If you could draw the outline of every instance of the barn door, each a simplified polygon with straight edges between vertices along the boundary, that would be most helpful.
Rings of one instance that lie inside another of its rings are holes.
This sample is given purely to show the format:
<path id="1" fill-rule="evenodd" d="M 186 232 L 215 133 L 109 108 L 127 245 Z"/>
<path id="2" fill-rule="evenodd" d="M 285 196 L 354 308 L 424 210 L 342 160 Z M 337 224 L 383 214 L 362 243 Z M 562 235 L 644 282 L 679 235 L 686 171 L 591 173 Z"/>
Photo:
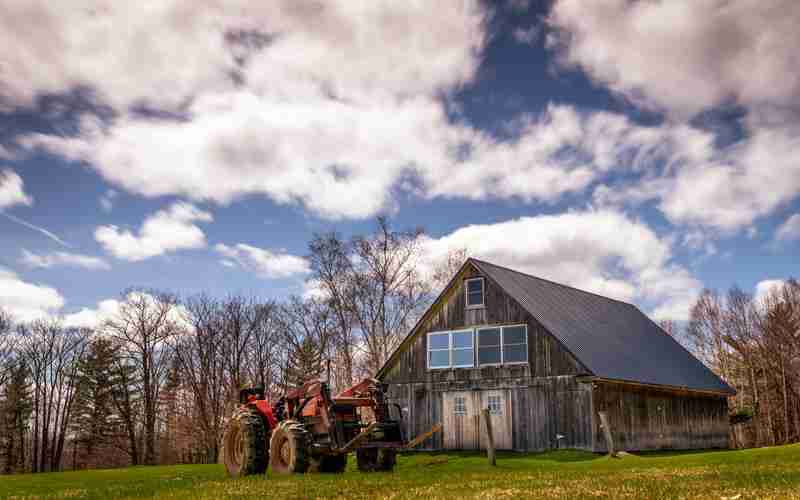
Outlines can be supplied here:
<path id="1" fill-rule="evenodd" d="M 489 408 L 493 432 L 494 441 L 496 449 L 512 449 L 512 418 L 511 411 L 512 407 L 509 395 L 510 391 L 504 390 L 494 390 L 492 391 L 482 391 L 479 396 L 481 401 L 480 406 L 481 409 Z M 485 424 L 481 421 L 479 431 L 481 449 L 486 449 L 486 431 Z"/>
<path id="2" fill-rule="evenodd" d="M 464 391 L 444 392 L 443 397 L 443 437 L 445 449 L 473 450 L 478 449 L 479 442 L 478 438 L 479 426 L 479 408 L 475 393 Z"/>

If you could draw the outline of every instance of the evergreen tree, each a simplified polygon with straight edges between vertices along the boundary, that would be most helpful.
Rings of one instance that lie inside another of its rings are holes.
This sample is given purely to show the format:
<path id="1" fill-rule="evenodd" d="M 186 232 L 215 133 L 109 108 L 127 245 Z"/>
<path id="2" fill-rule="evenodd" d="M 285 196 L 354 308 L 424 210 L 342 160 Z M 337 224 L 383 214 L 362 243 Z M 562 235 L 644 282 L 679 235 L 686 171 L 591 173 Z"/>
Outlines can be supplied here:
<path id="1" fill-rule="evenodd" d="M 0 457 L 2 465 L 2 473 L 24 472 L 26 460 L 25 452 L 26 446 L 25 438 L 33 408 L 29 375 L 29 369 L 25 363 L 20 362 L 13 365 L 10 371 L 9 377 L 0 394 Z"/>
<path id="2" fill-rule="evenodd" d="M 102 338 L 97 338 L 91 342 L 87 352 L 79 362 L 78 375 L 78 391 L 73 412 L 72 429 L 74 438 L 83 451 L 85 466 L 97 465 L 95 454 L 100 446 L 107 444 L 113 433 L 113 415 L 114 411 L 113 390 L 113 365 L 116 352 L 110 340 Z"/>

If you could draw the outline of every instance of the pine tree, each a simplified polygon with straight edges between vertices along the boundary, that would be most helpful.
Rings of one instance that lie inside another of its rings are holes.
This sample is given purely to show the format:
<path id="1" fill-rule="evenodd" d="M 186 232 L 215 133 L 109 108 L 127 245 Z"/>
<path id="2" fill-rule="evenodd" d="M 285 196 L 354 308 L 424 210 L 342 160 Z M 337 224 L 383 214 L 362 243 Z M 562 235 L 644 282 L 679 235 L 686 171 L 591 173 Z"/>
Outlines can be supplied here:
<path id="1" fill-rule="evenodd" d="M 25 438 L 33 408 L 28 366 L 20 361 L 12 367 L 7 381 L 0 396 L 0 456 L 2 464 L 2 472 L 7 474 L 24 471 L 26 461 L 25 452 L 26 447 Z"/>
<path id="2" fill-rule="evenodd" d="M 99 448 L 108 443 L 113 433 L 113 364 L 116 353 L 112 344 L 108 339 L 98 338 L 91 342 L 87 352 L 79 362 L 78 375 L 79 380 L 71 428 L 72 427 L 74 438 L 83 450 L 84 466 L 97 465 L 97 459 L 95 455 Z"/>
<path id="3" fill-rule="evenodd" d="M 318 378 L 322 375 L 322 369 L 324 354 L 321 346 L 312 337 L 305 337 L 299 344 L 295 345 L 289 353 L 286 375 L 286 381 L 289 386 L 302 386 L 306 381 Z"/>

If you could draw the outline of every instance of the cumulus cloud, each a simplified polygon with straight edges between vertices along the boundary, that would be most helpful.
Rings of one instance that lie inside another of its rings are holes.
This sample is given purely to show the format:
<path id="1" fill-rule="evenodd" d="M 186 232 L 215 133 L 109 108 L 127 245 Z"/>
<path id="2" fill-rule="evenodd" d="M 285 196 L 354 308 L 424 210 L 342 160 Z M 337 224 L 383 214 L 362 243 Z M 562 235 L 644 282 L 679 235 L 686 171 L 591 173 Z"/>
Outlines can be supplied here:
<path id="1" fill-rule="evenodd" d="M 117 258 L 132 261 L 139 261 L 170 252 L 185 249 L 202 248 L 206 246 L 205 234 L 194 222 L 210 222 L 214 219 L 211 214 L 187 203 L 177 202 L 167 209 L 159 211 L 146 218 L 137 234 L 127 230 L 123 230 L 114 225 L 98 227 L 95 232 L 95 238 L 104 248 L 108 252 Z"/>
<path id="2" fill-rule="evenodd" d="M 100 301 L 95 308 L 83 308 L 76 312 L 62 315 L 61 319 L 63 326 L 81 328 L 102 328 L 104 322 L 112 320 L 119 315 L 121 309 L 131 302 L 139 303 L 142 298 L 149 307 L 153 303 L 154 297 L 146 292 L 132 291 L 118 300 L 114 299 L 108 299 Z M 167 319 L 172 322 L 185 328 L 189 328 L 192 326 L 187 322 L 188 312 L 182 305 L 178 305 L 169 310 Z"/>
<path id="3" fill-rule="evenodd" d="M 800 239 L 800 214 L 793 214 L 782 223 L 778 228 L 775 234 L 776 241 L 784 241 L 795 240 Z"/>
<path id="4" fill-rule="evenodd" d="M 65 300 L 57 290 L 48 286 L 26 282 L 10 270 L 0 267 L 0 307 L 10 312 L 16 321 L 26 322 L 48 317 L 63 307 Z"/>
<path id="5" fill-rule="evenodd" d="M 781 289 L 787 281 L 779 279 L 769 279 L 767 280 L 763 280 L 757 283 L 755 289 L 754 300 L 757 305 L 762 305 L 768 296 L 775 291 Z"/>
<path id="6" fill-rule="evenodd" d="M 96 308 L 83 308 L 74 313 L 66 314 L 62 317 L 62 324 L 67 327 L 84 328 L 95 328 L 100 326 L 105 321 L 114 317 L 119 311 L 120 302 L 113 299 L 108 299 L 99 302 Z"/>
<path id="7" fill-rule="evenodd" d="M 76 267 L 91 270 L 108 270 L 112 268 L 106 261 L 98 257 L 65 252 L 57 252 L 49 254 L 40 255 L 23 249 L 21 262 L 26 265 L 33 268 L 49 268 L 61 266 Z"/>
<path id="8" fill-rule="evenodd" d="M 217 244 L 214 249 L 225 258 L 220 262 L 227 267 L 237 265 L 244 269 L 252 271 L 264 278 L 286 278 L 297 275 L 305 275 L 311 271 L 307 259 L 282 252 L 268 250 L 245 244 L 240 243 L 233 246 L 222 244 Z"/>
<path id="9" fill-rule="evenodd" d="M 645 224 L 611 210 L 588 211 L 520 218 L 494 224 L 470 225 L 438 238 L 428 238 L 424 244 L 429 266 L 441 261 L 451 249 L 465 248 L 470 255 L 538 276 L 626 301 L 633 301 L 649 307 L 652 315 L 658 319 L 686 319 L 691 305 L 701 289 L 701 283 L 684 268 L 672 262 L 670 242 L 659 237 Z"/>
<path id="10" fill-rule="evenodd" d="M 108 189 L 99 199 L 100 206 L 104 212 L 109 213 L 113 210 L 114 201 L 118 194 L 118 192 L 112 189 Z"/>
<path id="11" fill-rule="evenodd" d="M 16 68 L 0 76 L 0 98 L 10 105 L 29 105 L 39 93 L 62 93 L 77 87 L 89 87 L 103 100 L 122 110 L 137 103 L 159 108 L 177 108 L 199 93 L 229 90 L 239 82 L 260 78 L 262 85 L 295 92 L 299 80 L 307 87 L 320 86 L 345 98 L 353 91 L 410 93 L 443 90 L 471 77 L 478 64 L 477 54 L 483 43 L 482 23 L 486 14 L 476 2 L 442 3 L 433 14 L 426 2 L 351 2 L 346 0 L 321 3 L 310 0 L 285 0 L 264 3 L 237 0 L 221 3 L 215 1 L 164 0 L 143 10 L 141 4 L 89 0 L 79 7 L 61 2 L 13 2 L 5 7 L 0 26 L 0 65 Z"/>
<path id="12" fill-rule="evenodd" d="M 17 205 L 26 205 L 28 206 L 33 204 L 33 198 L 27 194 L 24 189 L 24 183 L 20 176 L 10 169 L 0 170 L 0 210 Z"/>
<path id="13" fill-rule="evenodd" d="M 538 25 L 534 25 L 527 28 L 517 28 L 513 30 L 512 34 L 514 38 L 518 43 L 526 45 L 532 45 L 535 43 L 539 36 L 541 29 Z"/>
<path id="14" fill-rule="evenodd" d="M 607 0 L 587 3 L 574 0 L 558 0 L 548 18 L 554 31 L 549 41 L 563 65 L 584 70 L 591 78 L 640 106 L 663 111 L 674 121 L 680 122 L 718 106 L 734 105 L 745 109 L 746 117 L 742 120 L 743 138 L 731 146 L 717 147 L 710 133 L 704 142 L 700 131 L 693 131 L 684 137 L 688 149 L 696 149 L 701 159 L 658 171 L 633 182 L 627 189 L 616 188 L 616 196 L 658 200 L 660 208 L 673 223 L 713 226 L 727 231 L 739 229 L 796 198 L 800 191 L 800 128 L 796 125 L 800 92 L 797 47 L 800 43 L 800 4 L 794 1 L 762 2 L 743 0 L 724 2 Z"/>
<path id="15" fill-rule="evenodd" d="M 800 45 L 800 33 L 796 28 L 800 19 L 800 4 L 792 0 L 766 2 L 743 0 L 720 2 L 687 0 L 653 1 L 606 0 L 587 3 L 577 0 L 558 0 L 549 17 L 551 26 L 558 30 L 559 53 L 563 63 L 582 68 L 593 78 L 637 103 L 662 109 L 684 116 L 690 116 L 710 107 L 732 101 L 747 106 L 796 102 L 800 94 L 800 74 L 797 70 L 799 61 L 796 48 Z"/>

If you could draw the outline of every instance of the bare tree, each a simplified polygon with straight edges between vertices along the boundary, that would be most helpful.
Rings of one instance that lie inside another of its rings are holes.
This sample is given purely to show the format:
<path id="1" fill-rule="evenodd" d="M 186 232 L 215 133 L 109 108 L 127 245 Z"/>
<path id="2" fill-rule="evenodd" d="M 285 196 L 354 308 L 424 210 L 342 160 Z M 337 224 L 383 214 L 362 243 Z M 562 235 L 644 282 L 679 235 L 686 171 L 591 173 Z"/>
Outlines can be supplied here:
<path id="1" fill-rule="evenodd" d="M 227 396 L 225 370 L 224 344 L 226 340 L 223 328 L 222 308 L 220 302 L 204 294 L 188 299 L 185 303 L 187 320 L 192 326 L 191 331 L 177 340 L 175 351 L 184 382 L 191 390 L 195 407 L 195 413 L 205 451 L 207 461 L 213 464 L 217 461 L 227 407 Z"/>
<path id="2" fill-rule="evenodd" d="M 465 262 L 469 256 L 466 248 L 457 248 L 449 250 L 442 260 L 434 263 L 434 267 L 432 275 L 430 278 L 430 287 L 433 292 L 438 293 L 442 291 Z"/>
<path id="3" fill-rule="evenodd" d="M 87 344 L 88 333 L 75 329 L 65 329 L 57 320 L 39 320 L 28 326 L 23 324 L 19 329 L 22 356 L 30 370 L 33 393 L 32 472 L 56 471 L 61 468 L 66 433 L 75 396 L 78 379 L 77 375 L 78 363 Z"/>
<path id="4" fill-rule="evenodd" d="M 354 293 L 353 267 L 351 257 L 351 247 L 336 232 L 320 235 L 316 235 L 309 245 L 310 254 L 309 258 L 313 274 L 312 280 L 320 287 L 321 298 L 331 310 L 336 322 L 336 328 L 334 340 L 335 358 L 336 386 L 340 389 L 351 386 L 354 382 L 354 368 L 357 340 L 354 332 L 356 321 L 353 309 Z"/>
<path id="5" fill-rule="evenodd" d="M 421 247 L 420 243 L 421 229 L 400 232 L 392 230 L 387 219 L 378 217 L 376 230 L 372 235 L 355 237 L 352 242 L 353 252 L 352 260 L 354 269 L 351 275 L 353 294 L 351 308 L 361 333 L 361 341 L 365 349 L 366 367 L 370 373 L 376 372 L 388 358 L 428 301 L 430 289 L 418 270 Z"/>
<path id="6" fill-rule="evenodd" d="M 257 336 L 268 311 L 259 304 L 257 300 L 240 295 L 233 295 L 225 299 L 221 305 L 222 311 L 221 315 L 222 321 L 221 325 L 225 339 L 223 343 L 226 374 L 228 381 L 228 398 L 231 402 L 238 398 L 238 392 L 247 382 L 248 365 L 253 339 Z"/>
<path id="7" fill-rule="evenodd" d="M 119 345 L 122 357 L 135 366 L 138 373 L 137 379 L 141 384 L 141 394 L 144 417 L 144 463 L 148 465 L 156 464 L 156 429 L 159 406 L 159 396 L 164 384 L 172 353 L 169 343 L 180 331 L 178 319 L 178 302 L 176 296 L 163 292 L 130 290 L 125 292 L 117 313 L 114 317 L 105 322 L 104 329 Z"/>

